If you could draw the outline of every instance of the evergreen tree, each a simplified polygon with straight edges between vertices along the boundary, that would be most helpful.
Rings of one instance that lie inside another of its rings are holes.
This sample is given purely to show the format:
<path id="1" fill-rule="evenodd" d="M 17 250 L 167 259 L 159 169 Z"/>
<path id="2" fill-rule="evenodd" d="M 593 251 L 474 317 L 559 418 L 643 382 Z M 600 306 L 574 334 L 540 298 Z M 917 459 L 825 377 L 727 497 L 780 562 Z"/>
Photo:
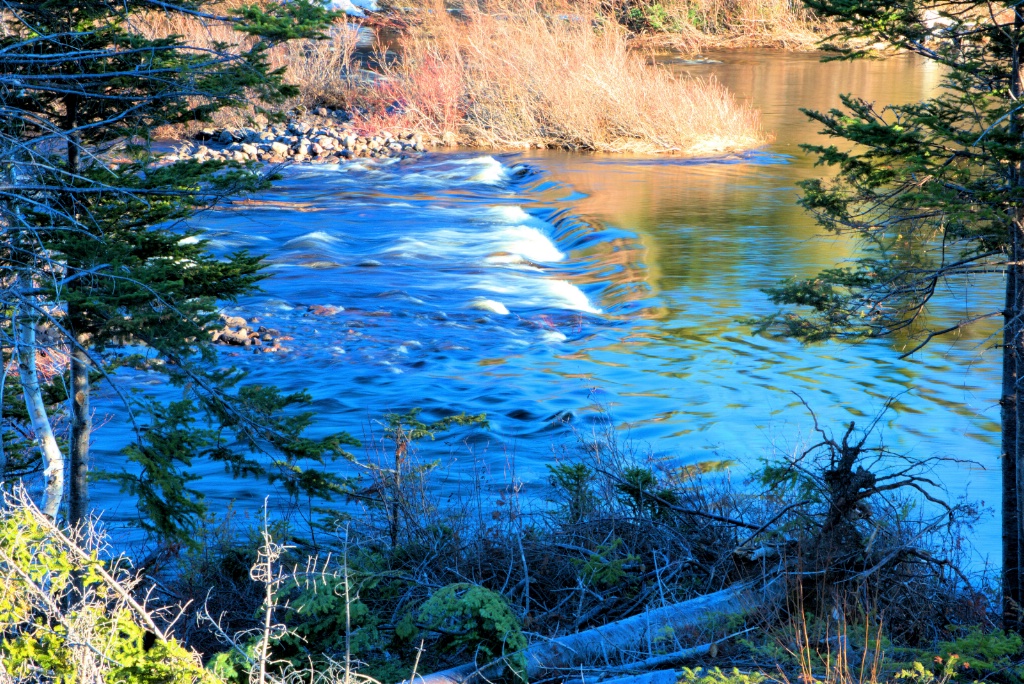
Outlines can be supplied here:
<path id="1" fill-rule="evenodd" d="M 804 307 L 761 320 L 761 329 L 809 340 L 900 336 L 907 357 L 938 336 L 957 333 L 980 319 L 1003 318 L 1002 451 L 1003 614 L 1007 627 L 1020 625 L 1022 509 L 1020 488 L 1024 483 L 1024 412 L 1019 383 L 1024 366 L 1024 178 L 1020 164 L 1024 155 L 1021 57 L 1024 11 L 1018 3 L 916 0 L 804 0 L 814 11 L 837 22 L 839 31 L 831 47 L 837 58 L 869 57 L 879 44 L 914 53 L 945 68 L 942 89 L 928 101 L 882 108 L 850 96 L 842 97 L 842 109 L 805 112 L 842 144 L 804 146 L 837 173 L 834 178 L 804 181 L 802 203 L 826 230 L 862 237 L 863 253 L 851 264 L 830 268 L 811 279 L 787 281 L 768 291 L 774 302 Z M 974 310 L 955 320 L 944 319 L 933 305 L 937 292 L 950 283 L 971 290 L 993 273 L 1005 274 L 1005 303 L 1001 310 Z"/>
<path id="2" fill-rule="evenodd" d="M 182 470 L 195 455 L 223 459 L 236 475 L 253 474 L 284 479 L 288 489 L 326 496 L 343 488 L 343 481 L 299 465 L 342 455 L 347 435 L 312 441 L 302 436 L 311 416 L 290 414 L 288 407 L 308 401 L 305 394 L 283 395 L 269 388 L 244 386 L 237 372 L 218 370 L 209 335 L 219 301 L 230 301 L 253 289 L 260 278 L 261 260 L 244 252 L 214 259 L 203 241 L 180 226 L 182 221 L 230 194 L 264 188 L 269 179 L 256 167 L 223 162 L 162 162 L 150 147 L 151 131 L 158 126 L 208 120 L 219 109 L 252 103 L 278 104 L 297 93 L 268 62 L 268 51 L 281 41 L 319 36 L 334 15 L 306 0 L 243 7 L 222 16 L 212 0 L 47 0 L 28 2 L 1 0 L 6 31 L 0 43 L 0 139 L 5 176 L 0 186 L 0 282 L 10 323 L 5 329 L 10 356 L 17 354 L 27 418 L 41 451 L 46 485 L 44 512 L 58 514 L 66 469 L 35 367 L 39 322 L 59 332 L 70 351 L 69 521 L 78 522 L 87 512 L 91 382 L 127 364 L 164 374 L 187 391 L 183 401 L 165 407 L 145 400 L 133 403 L 152 414 L 125 455 L 136 462 L 135 474 L 114 474 L 136 496 L 153 530 L 177 535 L 199 509 Z M 146 21 L 160 14 L 232 26 L 240 37 L 236 45 L 192 46 L 186 36 L 147 36 Z M 196 426 L 197 422 L 222 428 L 213 433 Z"/>

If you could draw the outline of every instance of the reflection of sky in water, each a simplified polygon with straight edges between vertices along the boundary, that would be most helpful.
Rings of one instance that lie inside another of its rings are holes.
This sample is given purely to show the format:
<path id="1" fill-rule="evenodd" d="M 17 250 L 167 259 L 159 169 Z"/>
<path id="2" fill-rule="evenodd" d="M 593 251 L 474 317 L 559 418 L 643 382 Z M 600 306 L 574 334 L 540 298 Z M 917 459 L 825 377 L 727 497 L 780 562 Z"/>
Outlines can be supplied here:
<path id="1" fill-rule="evenodd" d="M 934 85 L 934 74 L 910 61 L 820 65 L 809 55 L 741 53 L 724 56 L 726 64 L 692 69 L 716 77 L 760 108 L 777 141 L 767 151 L 712 163 L 539 152 L 526 155 L 433 155 L 417 163 L 291 169 L 272 192 L 201 218 L 215 249 L 249 248 L 268 255 L 273 277 L 263 284 L 264 292 L 241 303 L 236 311 L 293 336 L 293 352 L 279 356 L 225 352 L 225 360 L 253 368 L 254 378 L 312 391 L 324 430 L 346 429 L 360 437 L 368 420 L 388 411 L 422 407 L 430 417 L 450 410 L 487 413 L 493 429 L 474 438 L 476 455 L 499 481 L 513 452 L 518 477 L 539 485 L 552 454 L 569 439 L 560 420 L 568 411 L 582 431 L 601 428 L 603 411 L 633 439 L 679 465 L 726 457 L 752 466 L 774 440 L 791 448 L 810 430 L 810 419 L 791 390 L 801 393 L 825 422 L 866 421 L 890 396 L 900 395 L 886 425 L 886 442 L 897 450 L 978 460 L 987 470 L 940 465 L 940 478 L 990 505 L 997 504 L 998 354 L 989 351 L 991 328 L 974 329 L 960 342 L 940 341 L 911 361 L 898 361 L 898 342 L 803 347 L 791 341 L 752 337 L 740 319 L 774 310 L 759 289 L 789 275 L 806 275 L 853 253 L 847 241 L 823 237 L 795 204 L 794 181 L 818 173 L 796 145 L 814 140 L 814 129 L 795 108 L 831 106 L 841 89 L 889 101 L 919 99 Z M 226 478 L 218 466 L 200 466 L 202 488 L 215 504 L 233 499 L 261 501 L 265 493 Z M 978 536 L 985 551 L 997 556 L 995 525 Z M 345 307 L 334 316 L 311 315 L 306 308 L 315 304 Z M 944 292 L 942 307 L 963 307 L 963 292 Z M 112 442 L 124 436 L 110 423 L 100 432 Z"/>

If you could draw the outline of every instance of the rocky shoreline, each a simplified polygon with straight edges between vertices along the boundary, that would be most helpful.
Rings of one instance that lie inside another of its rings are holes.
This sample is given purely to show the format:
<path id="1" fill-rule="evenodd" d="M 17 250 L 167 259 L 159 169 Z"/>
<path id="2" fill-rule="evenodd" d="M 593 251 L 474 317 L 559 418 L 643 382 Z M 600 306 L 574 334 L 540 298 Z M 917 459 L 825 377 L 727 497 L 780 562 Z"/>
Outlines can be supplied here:
<path id="1" fill-rule="evenodd" d="M 334 163 L 356 158 L 406 158 L 419 155 L 435 144 L 451 145 L 454 141 L 436 141 L 419 133 L 409 132 L 399 134 L 383 131 L 373 135 L 361 134 L 345 111 L 319 108 L 311 111 L 291 116 L 287 123 L 259 122 L 250 127 L 234 128 L 206 128 L 195 134 L 195 143 L 190 143 L 167 157 L 166 161 L 190 159 L 200 162 L 215 160 L 234 161 L 240 163 L 256 161 L 274 164 L 287 162 Z"/>

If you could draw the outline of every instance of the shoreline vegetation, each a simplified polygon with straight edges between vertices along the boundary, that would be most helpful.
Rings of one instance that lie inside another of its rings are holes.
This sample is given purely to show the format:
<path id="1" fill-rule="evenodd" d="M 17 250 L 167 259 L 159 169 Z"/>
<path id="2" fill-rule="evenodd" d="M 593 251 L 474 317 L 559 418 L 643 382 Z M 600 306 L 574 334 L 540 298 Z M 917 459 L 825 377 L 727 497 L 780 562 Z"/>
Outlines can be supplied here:
<path id="1" fill-rule="evenodd" d="M 253 11 L 248 44 L 231 53 L 230 35 L 180 5 L 144 16 L 145 40 L 125 27 L 119 5 L 95 1 L 84 19 L 63 3 L 9 8 L 6 65 L 31 83 L 6 100 L 22 124 L 3 131 L 10 169 L 4 213 L 8 329 L 4 367 L 6 421 L 3 474 L 12 483 L 0 496 L 0 684 L 556 684 L 880 684 L 950 684 L 954 679 L 1014 684 L 1024 681 L 1024 640 L 997 624 L 1004 593 L 989 569 L 972 566 L 971 531 L 986 512 L 971 500 L 951 499 L 932 475 L 941 457 L 917 458 L 891 451 L 877 432 L 885 411 L 863 426 L 818 424 L 807 444 L 772 450 L 745 482 L 737 482 L 725 460 L 675 467 L 619 440 L 610 420 L 560 448 L 547 465 L 542 497 L 529 495 L 514 474 L 497 489 L 483 485 L 466 432 L 486 429 L 486 416 L 388 414 L 371 429 L 362 458 L 345 450 L 362 444 L 346 433 L 322 435 L 310 394 L 256 385 L 220 363 L 213 344 L 279 349 L 286 337 L 241 318 L 217 316 L 216 307 L 250 293 L 263 276 L 261 258 L 241 252 L 220 260 L 207 253 L 199 230 L 177 229 L 197 212 L 271 182 L 246 163 L 414 155 L 432 144 L 702 155 L 744 150 L 766 142 L 757 115 L 714 82 L 677 77 L 645 57 L 641 46 L 673 31 L 699 45 L 678 21 L 738 46 L 770 19 L 746 11 L 779 9 L 766 42 L 805 26 L 808 17 L 789 5 L 530 5 L 509 3 L 451 11 L 437 4 L 406 14 L 393 44 L 359 56 L 357 31 L 340 19 L 323 42 L 310 37 L 326 19 L 320 7 L 275 5 Z M 119 368 L 152 374 L 182 398 L 169 404 L 149 401 L 120 473 L 89 472 L 92 385 Z M 268 512 L 256 527 L 210 512 L 190 483 L 199 458 L 289 493 L 294 509 Z M 116 481 L 139 509 L 138 525 L 153 539 L 142 558 L 129 559 L 103 531 L 88 500 L 88 483 Z M 210 146 L 163 165 L 135 146 L 155 120 L 182 134 L 194 116 Z M 426 445 L 442 434 L 465 445 L 458 471 L 445 469 Z M 261 87 L 266 99 L 247 114 L 225 110 Z M 43 496 L 31 497 L 16 479 L 42 480 Z M 139 160 L 108 165 L 104 153 L 137 153 Z M 62 355 L 41 365 L 48 346 Z"/>
<path id="2" fill-rule="evenodd" d="M 997 602 L 987 577 L 967 577 L 970 529 L 979 512 L 968 503 L 945 504 L 926 478 L 933 460 L 916 461 L 886 450 L 877 435 L 848 426 L 838 435 L 819 427 L 817 446 L 772 454 L 748 483 L 732 483 L 726 462 L 671 469 L 615 439 L 614 431 L 577 437 L 548 468 L 549 495 L 544 502 L 527 499 L 514 479 L 501 491 L 481 487 L 476 477 L 462 487 L 444 483 L 451 474 L 419 449 L 431 433 L 480 426 L 478 418 L 425 426 L 412 415 L 392 416 L 362 463 L 366 475 L 343 511 L 269 519 L 247 530 L 229 515 L 208 519 L 182 542 L 160 545 L 137 566 L 123 556 L 108 561 L 108 542 L 94 522 L 70 531 L 43 516 L 22 489 L 6 496 L 0 507 L 0 608 L 5 624 L 0 682 L 89 681 L 190 684 L 334 682 L 452 684 L 591 681 L 636 684 L 874 683 L 901 680 L 919 684 L 945 684 L 955 678 L 1012 683 L 1023 677 L 1021 638 L 998 631 L 989 610 Z M 911 502 L 919 487 L 928 487 L 935 506 Z"/>
<path id="3" fill-rule="evenodd" d="M 293 129 L 318 123 L 312 115 L 319 111 L 340 112 L 348 127 L 339 137 L 361 137 L 348 156 L 395 156 L 389 146 L 416 137 L 421 147 L 459 145 L 494 149 L 557 148 L 570 150 L 701 156 L 740 152 L 758 147 L 770 140 L 755 109 L 738 101 L 715 80 L 678 75 L 656 62 L 651 49 L 659 44 L 689 51 L 715 46 L 771 45 L 788 47 L 811 45 L 819 36 L 808 13 L 784 3 L 689 4 L 667 7 L 660 5 L 499 1 L 484 5 L 466 4 L 454 9 L 441 3 L 387 11 L 365 21 L 378 32 L 378 41 L 368 48 L 359 46 L 367 28 L 357 21 L 338 19 L 325 40 L 285 43 L 269 53 L 272 66 L 285 70 L 285 79 L 300 88 L 300 96 L 277 111 L 288 119 L 278 128 L 253 108 L 248 116 L 236 110 L 223 112 L 215 128 L 206 127 L 207 158 L 225 129 L 233 137 L 230 143 L 262 145 L 263 156 L 314 161 L 330 156 L 311 152 L 314 140 Z M 173 34 L 194 36 L 198 47 L 239 40 L 225 27 L 194 17 L 172 17 L 154 11 L 144 20 L 143 31 L 152 38 Z M 166 136 L 195 135 L 199 130 L 161 132 Z M 259 140 L 258 135 L 273 131 L 274 139 Z M 285 144 L 288 149 L 270 150 L 274 142 Z"/>

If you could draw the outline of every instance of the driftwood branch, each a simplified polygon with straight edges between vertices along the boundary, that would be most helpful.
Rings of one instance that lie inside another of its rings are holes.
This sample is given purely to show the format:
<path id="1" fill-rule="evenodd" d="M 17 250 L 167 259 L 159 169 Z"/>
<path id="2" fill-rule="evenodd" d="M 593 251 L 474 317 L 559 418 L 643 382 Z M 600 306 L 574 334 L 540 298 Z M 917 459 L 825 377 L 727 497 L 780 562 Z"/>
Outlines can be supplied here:
<path id="1" fill-rule="evenodd" d="M 603 659 L 607 653 L 637 651 L 648 644 L 648 637 L 652 638 L 663 630 L 671 630 L 675 633 L 702 626 L 713 616 L 735 614 L 764 604 L 771 586 L 758 591 L 751 584 L 738 584 L 717 592 L 671 605 L 599 627 L 532 645 L 522 652 L 526 662 L 526 676 L 530 681 L 551 670 L 571 669 Z M 503 660 L 498 660 L 481 666 L 473 662 L 418 678 L 411 684 L 480 684 L 495 677 L 503 667 Z"/>

